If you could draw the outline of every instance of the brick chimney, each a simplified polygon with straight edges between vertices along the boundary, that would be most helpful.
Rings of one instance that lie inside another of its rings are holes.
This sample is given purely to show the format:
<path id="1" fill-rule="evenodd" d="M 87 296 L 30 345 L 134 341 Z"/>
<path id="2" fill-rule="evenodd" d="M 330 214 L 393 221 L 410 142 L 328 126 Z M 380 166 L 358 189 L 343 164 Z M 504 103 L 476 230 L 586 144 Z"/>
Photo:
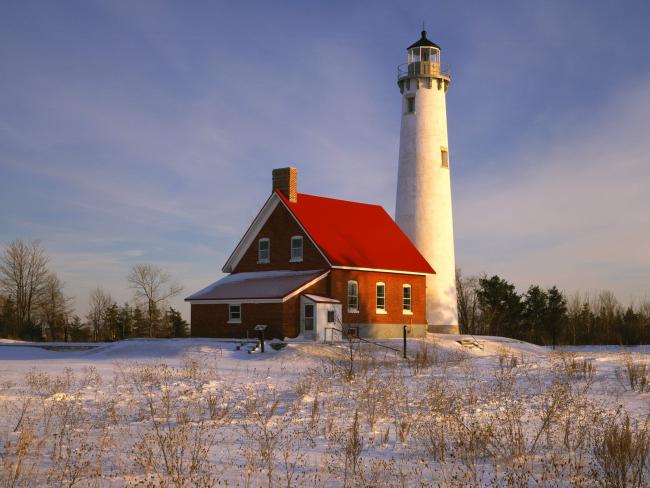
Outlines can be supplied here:
<path id="1" fill-rule="evenodd" d="M 297 168 L 292 167 L 273 169 L 272 173 L 273 191 L 279 190 L 287 197 L 290 202 L 297 202 Z"/>

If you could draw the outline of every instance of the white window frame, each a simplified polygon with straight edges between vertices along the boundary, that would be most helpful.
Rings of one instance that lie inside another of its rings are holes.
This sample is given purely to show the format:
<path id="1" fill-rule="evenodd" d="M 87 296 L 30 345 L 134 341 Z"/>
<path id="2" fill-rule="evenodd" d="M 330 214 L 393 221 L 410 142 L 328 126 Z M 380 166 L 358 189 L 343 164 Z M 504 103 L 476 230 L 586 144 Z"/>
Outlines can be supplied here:
<path id="1" fill-rule="evenodd" d="M 229 304 L 228 305 L 228 313 L 229 319 L 227 323 L 230 324 L 241 324 L 242 310 L 241 303 L 231 303 Z M 237 312 L 238 317 L 233 317 L 233 307 L 238 307 L 238 314 Z"/>
<path id="2" fill-rule="evenodd" d="M 403 287 L 402 295 L 403 315 L 413 315 L 412 306 L 412 286 L 409 284 L 404 284 Z M 407 288 L 409 291 L 409 296 L 408 299 L 405 295 L 405 291 Z M 408 301 L 408 307 L 407 304 L 407 299 Z"/>
<path id="3" fill-rule="evenodd" d="M 290 262 L 303 262 L 304 252 L 304 240 L 302 235 L 291 236 L 290 243 Z M 293 247 L 294 240 L 298 240 L 296 239 L 300 239 L 300 257 L 294 257 L 294 245 Z"/>
<path id="4" fill-rule="evenodd" d="M 270 263 L 270 239 L 268 238 L 260 238 L 258 241 L 258 261 L 256 261 L 260 264 L 265 263 Z M 261 254 L 262 248 L 261 250 L 261 246 L 264 241 L 268 244 L 267 249 L 267 256 L 266 258 L 262 258 Z"/>
<path id="5" fill-rule="evenodd" d="M 375 287 L 376 295 L 376 314 L 387 314 L 386 305 L 386 284 L 383 282 L 377 282 Z M 380 297 L 379 290 L 381 286 L 383 293 Z M 380 305 L 380 298 L 383 303 Z"/>
<path id="6" fill-rule="evenodd" d="M 349 313 L 359 313 L 359 286 L 357 280 L 349 280 L 347 283 L 347 307 Z M 357 293 L 353 296 L 350 292 L 350 287 L 353 283 Z M 354 298 L 356 302 L 356 307 L 351 307 L 351 297 L 355 297 Z"/>

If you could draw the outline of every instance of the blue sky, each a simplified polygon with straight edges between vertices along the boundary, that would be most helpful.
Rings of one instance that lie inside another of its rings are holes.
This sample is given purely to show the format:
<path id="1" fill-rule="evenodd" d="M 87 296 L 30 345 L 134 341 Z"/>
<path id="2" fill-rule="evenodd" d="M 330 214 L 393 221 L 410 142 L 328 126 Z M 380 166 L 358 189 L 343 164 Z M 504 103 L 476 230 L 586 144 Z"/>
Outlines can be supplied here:
<path id="1" fill-rule="evenodd" d="M 611 289 L 624 301 L 650 296 L 650 3 L 642 1 L 382 2 L 115 2 L 86 0 L 58 2 L 0 2 L 0 243 L 16 239 L 41 239 L 80 313 L 85 313 L 89 290 L 100 284 L 121 302 L 131 297 L 125 278 L 132 263 L 153 262 L 169 270 L 185 287 L 186 295 L 219 278 L 222 264 L 269 193 L 271 168 L 292 164 L 299 168 L 299 191 L 377 203 L 393 213 L 400 117 L 400 95 L 395 81 L 397 65 L 405 61 L 405 47 L 417 39 L 424 20 L 431 39 L 442 46 L 443 61 L 452 65 L 453 80 L 447 99 L 458 266 L 467 274 L 498 273 L 523 288 L 533 282 L 570 291 Z M 178 298 L 173 304 L 188 316 L 188 307 Z"/>

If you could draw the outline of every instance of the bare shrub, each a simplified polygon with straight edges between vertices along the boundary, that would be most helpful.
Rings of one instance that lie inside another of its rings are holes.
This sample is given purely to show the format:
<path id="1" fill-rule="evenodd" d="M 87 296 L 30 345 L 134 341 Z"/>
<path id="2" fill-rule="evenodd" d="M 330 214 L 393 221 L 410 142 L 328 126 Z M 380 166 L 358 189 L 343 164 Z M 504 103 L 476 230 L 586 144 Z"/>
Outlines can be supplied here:
<path id="1" fill-rule="evenodd" d="M 575 354 L 562 352 L 554 354 L 559 360 L 556 364 L 556 373 L 572 381 L 579 380 L 592 381 L 596 373 L 596 368 L 592 361 L 590 361 L 584 358 L 579 358 Z"/>
<path id="2" fill-rule="evenodd" d="M 23 422 L 22 427 L 14 440 L 8 440 L 0 448 L 0 485 L 8 487 L 29 487 L 33 485 L 33 482 L 37 477 L 39 466 L 39 458 L 42 442 L 29 420 Z"/>
<path id="3" fill-rule="evenodd" d="M 363 474 L 362 455 L 365 448 L 365 444 L 361 432 L 358 411 L 355 410 L 352 421 L 348 428 L 344 429 L 338 428 L 333 429 L 331 434 L 328 439 L 330 455 L 339 462 L 332 463 L 328 467 L 333 474 L 340 474 L 339 468 L 342 463 L 343 471 L 343 486 L 347 487 L 356 485 L 358 479 L 363 478 Z"/>
<path id="4" fill-rule="evenodd" d="M 623 358 L 623 367 L 617 370 L 617 375 L 620 380 L 626 383 L 632 391 L 645 392 L 650 391 L 650 378 L 647 363 L 635 361 L 631 354 L 626 354 Z"/>
<path id="5" fill-rule="evenodd" d="M 185 395 L 173 388 L 173 380 L 179 377 L 191 380 L 183 374 L 188 372 L 177 371 L 164 364 L 151 365 L 137 365 L 123 372 L 123 376 L 132 384 L 143 400 L 146 414 L 147 429 L 136 433 L 137 439 L 132 448 L 133 463 L 147 475 L 153 475 L 159 485 L 180 487 L 193 486 L 213 486 L 217 481 L 214 474 L 214 467 L 209 460 L 209 454 L 216 441 L 216 429 L 214 423 L 207 420 L 205 413 L 201 408 L 201 403 Z"/>
<path id="6" fill-rule="evenodd" d="M 648 470 L 648 464 L 650 452 L 650 435 L 647 421 L 639 426 L 634 426 L 626 414 L 620 421 L 607 424 L 601 434 L 596 437 L 593 448 L 593 454 L 598 466 L 598 473 L 602 476 L 604 485 L 608 487 L 637 487 L 646 486 L 647 479 L 645 475 Z"/>
<path id="7" fill-rule="evenodd" d="M 245 457 L 249 465 L 248 470 L 258 468 L 265 472 L 269 487 L 273 487 L 275 459 L 283 433 L 290 427 L 292 410 L 283 414 L 279 393 L 276 389 L 264 385 L 255 389 L 248 389 L 244 403 L 244 415 L 241 421 L 240 426 L 245 434 L 243 448 Z"/>
<path id="8" fill-rule="evenodd" d="M 434 365 L 438 363 L 440 359 L 437 352 L 436 345 L 430 345 L 425 341 L 419 341 L 419 346 L 413 359 L 409 360 L 408 364 L 412 374 L 417 376 Z"/>

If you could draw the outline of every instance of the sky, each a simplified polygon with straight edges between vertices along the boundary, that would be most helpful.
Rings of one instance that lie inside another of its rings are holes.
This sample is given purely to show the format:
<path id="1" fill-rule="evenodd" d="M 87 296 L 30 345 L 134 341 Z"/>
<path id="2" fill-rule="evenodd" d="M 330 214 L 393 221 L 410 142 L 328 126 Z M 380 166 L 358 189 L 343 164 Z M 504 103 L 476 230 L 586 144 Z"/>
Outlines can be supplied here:
<path id="1" fill-rule="evenodd" d="M 135 263 L 153 263 L 167 270 L 186 290 L 171 303 L 189 319 L 189 307 L 181 299 L 221 277 L 222 265 L 270 193 L 272 168 L 290 165 L 298 167 L 300 192 L 380 204 L 394 213 L 401 101 L 395 68 L 406 60 L 406 47 L 419 38 L 422 22 L 453 72 L 447 102 L 457 264 L 465 275 L 498 274 L 524 291 L 531 284 L 556 285 L 565 292 L 611 290 L 624 302 L 650 297 L 650 3 L 645 1 L 571 1 L 251 2 L 109 1 L 19 2 L 0 0 L 0 245 L 16 239 L 40 239 L 79 314 L 86 314 L 89 291 L 101 285 L 120 303 L 133 298 L 125 277 Z"/>

